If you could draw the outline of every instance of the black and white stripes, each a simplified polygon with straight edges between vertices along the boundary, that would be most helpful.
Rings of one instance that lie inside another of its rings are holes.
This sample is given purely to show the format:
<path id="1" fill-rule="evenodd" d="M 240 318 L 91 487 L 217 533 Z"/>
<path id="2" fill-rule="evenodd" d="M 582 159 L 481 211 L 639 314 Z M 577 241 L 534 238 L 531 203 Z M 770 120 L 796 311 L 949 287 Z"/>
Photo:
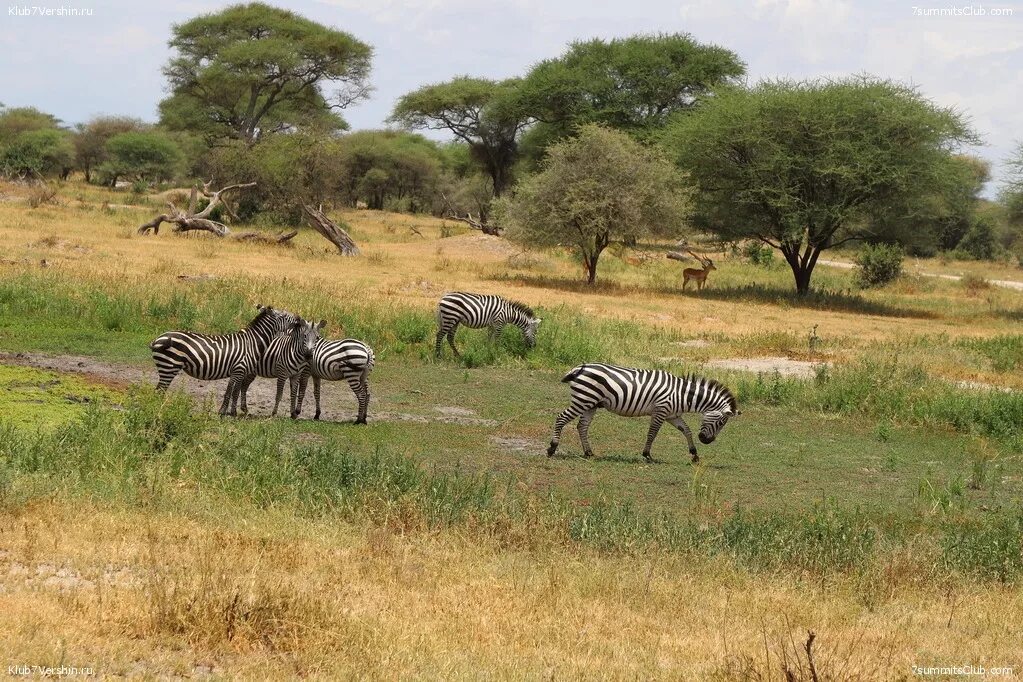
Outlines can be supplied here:
<path id="1" fill-rule="evenodd" d="M 358 399 L 358 412 L 355 424 L 365 424 L 370 396 L 368 380 L 368 376 L 375 363 L 375 357 L 371 348 L 363 342 L 354 339 L 334 340 L 320 339 L 313 350 L 309 363 L 302 373 L 298 401 L 298 408 L 300 412 L 309 376 L 313 378 L 316 409 L 314 419 L 318 420 L 321 414 L 320 397 L 320 382 L 325 379 L 331 381 L 345 380 Z"/>
<path id="2" fill-rule="evenodd" d="M 158 390 L 166 390 L 179 372 L 183 371 L 190 376 L 203 380 L 230 379 L 220 410 L 221 415 L 226 413 L 229 400 L 239 382 L 251 374 L 254 368 L 275 336 L 289 328 L 297 318 L 289 312 L 260 305 L 258 314 L 245 328 L 237 332 L 223 335 L 209 335 L 187 331 L 172 331 L 164 333 L 152 342 L 150 346 L 159 376 Z"/>
<path id="3" fill-rule="evenodd" d="M 456 357 L 460 355 L 454 343 L 455 334 L 459 325 L 476 329 L 489 327 L 491 339 L 498 335 L 505 324 L 513 324 L 521 329 L 529 346 L 534 347 L 537 329 L 541 321 L 528 306 L 493 295 L 453 292 L 442 297 L 437 308 L 438 329 L 435 346 L 435 356 L 440 357 L 445 336 Z"/>
<path id="4" fill-rule="evenodd" d="M 578 429 L 585 457 L 594 456 L 588 438 L 588 427 L 599 407 L 623 416 L 650 416 L 651 420 L 643 456 L 652 462 L 650 451 L 659 430 L 665 421 L 676 427 L 686 436 L 693 462 L 698 461 L 697 451 L 689 428 L 681 416 L 688 412 L 703 413 L 703 420 L 699 434 L 700 443 L 710 444 L 731 417 L 739 414 L 736 401 L 728 389 L 711 379 L 691 375 L 679 377 L 662 370 L 644 370 L 601 364 L 585 364 L 571 370 L 562 380 L 571 386 L 571 404 L 556 420 L 552 439 L 547 453 L 549 457 L 556 452 L 564 425 L 579 417 Z"/>

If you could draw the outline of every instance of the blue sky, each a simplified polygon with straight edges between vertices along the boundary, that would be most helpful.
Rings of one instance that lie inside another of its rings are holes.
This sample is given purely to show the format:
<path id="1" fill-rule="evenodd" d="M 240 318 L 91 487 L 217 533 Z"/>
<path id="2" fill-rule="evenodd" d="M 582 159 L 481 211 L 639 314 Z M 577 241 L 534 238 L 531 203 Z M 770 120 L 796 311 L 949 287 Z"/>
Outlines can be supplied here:
<path id="1" fill-rule="evenodd" d="M 987 144 L 973 151 L 992 162 L 996 176 L 987 194 L 996 190 L 1002 163 L 1023 133 L 1023 1 L 941 3 L 937 0 L 846 2 L 838 0 L 757 0 L 750 2 L 635 0 L 626 3 L 583 0 L 308 0 L 273 3 L 350 32 L 375 48 L 372 98 L 344 113 L 354 128 L 381 127 L 397 97 L 418 86 L 465 74 L 499 78 L 520 75 L 538 60 L 558 55 L 570 40 L 654 32 L 690 32 L 700 41 L 720 44 L 736 52 L 747 63 L 751 80 L 775 77 L 800 78 L 868 73 L 912 83 L 939 104 L 957 107 L 967 114 Z M 72 124 L 101 113 L 127 114 L 153 121 L 165 86 L 160 69 L 170 56 L 166 44 L 171 24 L 233 3 L 172 0 L 158 3 L 109 0 L 9 0 L 0 5 L 0 101 L 9 106 L 34 105 Z M 10 16 L 8 7 L 91 8 L 93 16 Z M 928 16 L 924 9 L 973 7 L 973 15 Z M 1012 9 L 1012 16 L 996 16 L 996 10 Z"/>

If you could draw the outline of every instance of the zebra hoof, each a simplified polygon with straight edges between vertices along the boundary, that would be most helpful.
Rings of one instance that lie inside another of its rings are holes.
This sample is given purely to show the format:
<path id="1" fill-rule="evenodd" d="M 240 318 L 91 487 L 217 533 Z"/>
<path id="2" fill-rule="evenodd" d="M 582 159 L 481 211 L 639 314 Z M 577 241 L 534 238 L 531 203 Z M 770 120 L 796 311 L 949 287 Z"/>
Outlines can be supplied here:
<path id="1" fill-rule="evenodd" d="M 700 462 L 700 460 L 699 456 L 695 453 L 693 453 L 692 456 L 691 462 L 692 464 L 696 464 Z"/>
<path id="2" fill-rule="evenodd" d="M 583 452 L 583 457 L 589 459 L 594 457 L 595 456 L 592 450 L 587 450 Z"/>
<path id="3" fill-rule="evenodd" d="M 357 418 L 354 422 L 354 424 L 359 425 L 365 425 L 368 423 L 367 422 L 366 418 Z"/>
<path id="4" fill-rule="evenodd" d="M 317 411 L 314 416 L 314 420 L 320 420 L 320 412 Z"/>
<path id="5" fill-rule="evenodd" d="M 654 463 L 654 460 L 649 452 L 644 452 L 643 455 L 644 458 L 647 463 Z"/>
<path id="6" fill-rule="evenodd" d="M 554 455 L 555 454 L 558 447 L 558 444 L 552 442 L 549 446 L 547 450 L 547 456 L 550 457 Z"/>

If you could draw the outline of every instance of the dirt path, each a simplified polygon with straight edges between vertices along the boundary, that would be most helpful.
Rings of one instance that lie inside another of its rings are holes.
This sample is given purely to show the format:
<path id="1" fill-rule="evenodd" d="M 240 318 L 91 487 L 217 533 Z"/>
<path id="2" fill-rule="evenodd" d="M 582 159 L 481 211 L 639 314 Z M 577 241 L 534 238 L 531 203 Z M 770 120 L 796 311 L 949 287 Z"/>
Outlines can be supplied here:
<path id="1" fill-rule="evenodd" d="M 1023 282 L 1012 280 L 993 280 L 989 279 L 988 282 L 993 285 L 1006 288 L 1023 291 Z M 818 260 L 818 264 L 844 269 L 855 269 L 855 264 L 837 261 L 825 260 Z M 939 278 L 954 281 L 960 281 L 963 277 L 956 275 L 952 275 L 922 272 L 917 272 L 920 276 Z"/>
<path id="2" fill-rule="evenodd" d="M 61 373 L 78 374 L 93 382 L 121 388 L 140 383 L 155 383 L 157 378 L 155 369 L 131 364 L 106 362 L 85 356 L 65 355 L 54 356 L 35 353 L 0 353 L 0 364 L 29 366 Z M 439 423 L 493 427 L 499 425 L 496 420 L 481 418 L 473 410 L 456 406 L 430 406 L 431 414 L 415 414 L 382 410 L 378 401 L 371 399 L 369 420 Z M 321 387 L 321 421 L 346 422 L 354 420 L 358 402 L 345 382 L 324 382 Z M 201 381 L 181 373 L 174 381 L 172 389 L 183 390 L 201 400 L 211 400 L 211 409 L 218 409 L 227 381 Z M 248 392 L 248 403 L 250 415 L 262 417 L 270 415 L 276 391 L 276 381 L 262 378 L 253 382 Z M 303 407 L 302 417 L 311 419 L 316 409 L 310 382 Z M 288 390 L 286 385 L 278 415 L 287 416 L 290 402 Z M 372 375 L 369 382 L 372 390 Z"/>

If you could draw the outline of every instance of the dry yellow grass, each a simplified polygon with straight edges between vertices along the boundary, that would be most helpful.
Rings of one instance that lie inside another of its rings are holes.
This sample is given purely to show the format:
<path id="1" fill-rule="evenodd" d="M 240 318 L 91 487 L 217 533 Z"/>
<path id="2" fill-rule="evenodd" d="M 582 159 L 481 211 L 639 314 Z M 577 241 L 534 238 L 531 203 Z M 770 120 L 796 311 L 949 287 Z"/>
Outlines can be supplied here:
<path id="1" fill-rule="evenodd" d="M 554 546 L 531 548 L 502 547 L 451 532 L 436 534 L 295 520 L 293 516 L 232 509 L 209 517 L 113 510 L 80 502 L 45 501 L 0 516 L 0 601 L 5 627 L 0 629 L 0 647 L 11 664 L 93 666 L 99 675 L 218 675 L 257 679 L 302 675 L 316 678 L 359 677 L 370 679 L 733 679 L 758 673 L 768 679 L 780 677 L 783 657 L 793 662 L 810 629 L 816 633 L 816 666 L 831 679 L 912 678 L 912 665 L 1018 666 L 1023 662 L 1023 597 L 1018 590 L 961 586 L 941 595 L 903 587 L 868 607 L 850 584 L 821 587 L 780 576 L 752 576 L 720 563 L 687 564 L 669 556 L 611 557 Z"/>
<path id="2" fill-rule="evenodd" d="M 177 275 L 207 273 L 219 277 L 244 276 L 287 276 L 288 286 L 306 286 L 348 297 L 361 296 L 431 309 L 442 292 L 457 289 L 484 290 L 546 305 L 563 304 L 590 315 L 682 329 L 694 336 L 721 334 L 729 337 L 788 331 L 804 336 L 814 324 L 831 337 L 842 337 L 851 349 L 873 341 L 899 340 L 916 335 L 980 336 L 1014 332 L 1019 323 L 998 313 L 999 309 L 1018 307 L 1020 294 L 999 289 L 971 293 L 950 282 L 927 281 L 880 294 L 867 292 L 868 301 L 883 295 L 885 301 L 907 299 L 933 313 L 931 317 L 865 314 L 857 311 L 825 310 L 714 298 L 714 289 L 760 281 L 792 286 L 788 272 L 746 271 L 725 259 L 702 297 L 680 295 L 680 264 L 658 258 L 637 267 L 610 253 L 603 258 L 596 291 L 582 285 L 581 272 L 566 255 L 525 254 L 505 240 L 469 232 L 457 222 L 372 211 L 354 211 L 344 214 L 365 254 L 361 259 L 340 259 L 326 242 L 310 230 L 303 230 L 290 250 L 200 236 L 183 237 L 166 231 L 158 237 L 138 237 L 134 228 L 154 215 L 156 208 L 121 208 L 102 210 L 95 201 L 96 188 L 88 188 L 92 202 L 75 201 L 75 188 L 65 190 L 63 204 L 32 209 L 22 201 L 0 202 L 0 246 L 6 261 L 37 263 L 44 258 L 50 266 L 71 270 L 79 276 L 103 279 L 139 277 L 173 286 Z M 820 268 L 816 277 L 849 286 L 848 273 Z M 969 326 L 953 311 L 969 315 Z M 109 203 L 127 200 L 127 195 L 117 195 Z"/>

